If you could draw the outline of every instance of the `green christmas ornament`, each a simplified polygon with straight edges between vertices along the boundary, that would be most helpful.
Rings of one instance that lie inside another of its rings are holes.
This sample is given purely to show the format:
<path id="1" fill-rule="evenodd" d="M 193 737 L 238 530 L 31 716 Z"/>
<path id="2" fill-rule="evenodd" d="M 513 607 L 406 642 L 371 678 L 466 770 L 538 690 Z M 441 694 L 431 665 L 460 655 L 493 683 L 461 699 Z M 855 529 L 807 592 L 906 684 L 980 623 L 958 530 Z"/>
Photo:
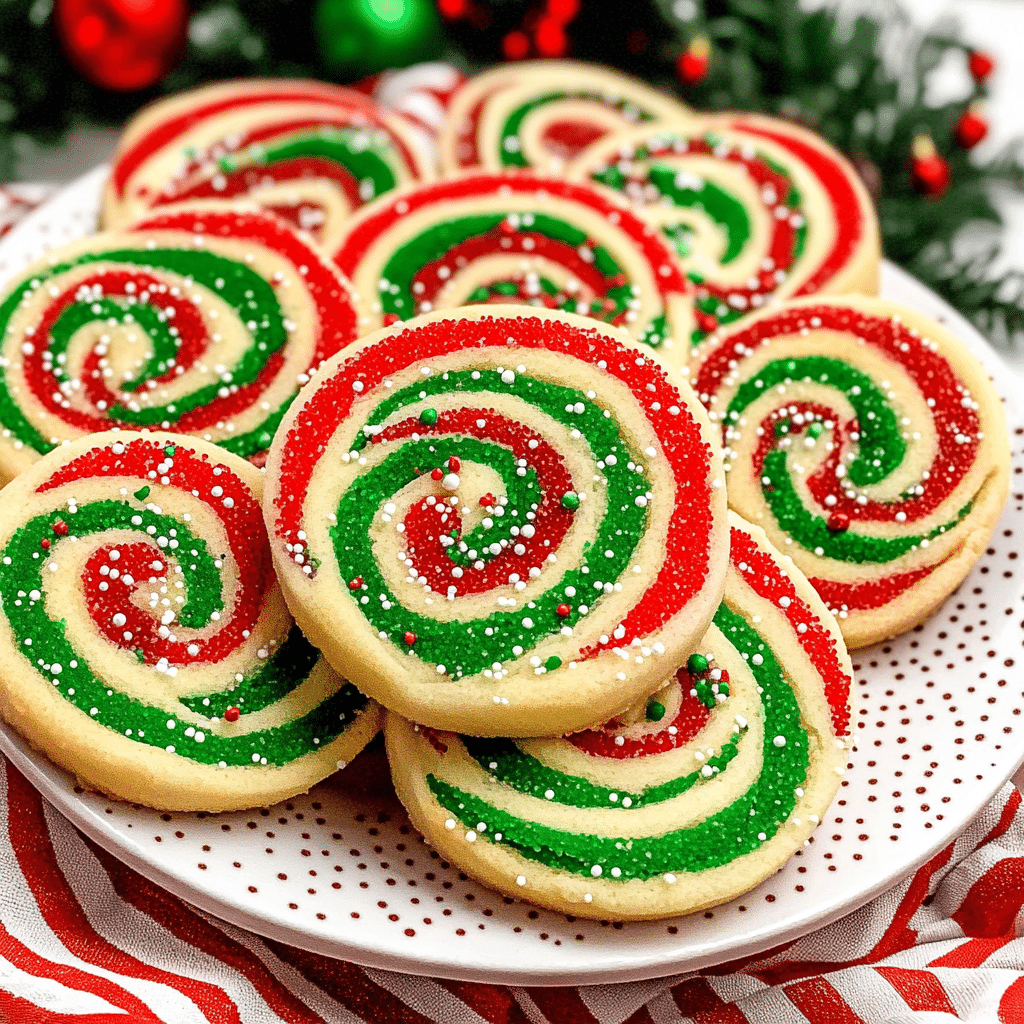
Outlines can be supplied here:
<path id="1" fill-rule="evenodd" d="M 340 80 L 353 80 L 388 68 L 403 67 L 421 61 L 437 59 L 442 51 L 442 28 L 433 0 L 319 0 L 314 11 L 314 25 L 321 62 L 329 75 Z"/>

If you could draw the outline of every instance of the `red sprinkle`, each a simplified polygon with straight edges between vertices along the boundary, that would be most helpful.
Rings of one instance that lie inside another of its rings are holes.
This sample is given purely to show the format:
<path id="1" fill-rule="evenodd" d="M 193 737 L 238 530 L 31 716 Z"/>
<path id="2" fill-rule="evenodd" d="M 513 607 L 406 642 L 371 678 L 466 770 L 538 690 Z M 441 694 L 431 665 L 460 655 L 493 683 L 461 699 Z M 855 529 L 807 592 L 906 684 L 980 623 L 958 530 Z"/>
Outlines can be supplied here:
<path id="1" fill-rule="evenodd" d="M 495 496 L 489 493 L 487 493 L 479 499 L 479 504 L 482 506 L 495 506 L 497 502 Z"/>
<path id="2" fill-rule="evenodd" d="M 411 646 L 415 643 L 417 638 L 415 633 L 410 631 L 406 631 L 404 635 L 404 641 L 407 645 Z"/>
<path id="3" fill-rule="evenodd" d="M 850 517 L 846 513 L 840 512 L 836 512 L 831 514 L 828 520 L 828 529 L 834 533 L 838 533 L 845 532 L 850 527 Z"/>
<path id="4" fill-rule="evenodd" d="M 443 479 L 444 475 L 443 471 L 439 468 L 435 468 L 431 473 L 431 478 L 436 481 L 439 481 Z"/>
<path id="5" fill-rule="evenodd" d="M 390 326 L 400 321 L 400 317 L 394 312 L 389 312 L 384 315 L 384 326 Z"/>
<path id="6" fill-rule="evenodd" d="M 701 312 L 697 312 L 695 317 L 698 328 L 701 332 L 706 334 L 711 333 L 718 327 L 718 318 L 713 315 Z"/>
<path id="7" fill-rule="evenodd" d="M 360 575 L 349 581 L 349 586 L 350 590 L 354 591 L 360 589 L 364 584 L 364 580 Z"/>
<path id="8" fill-rule="evenodd" d="M 68 535 L 69 529 L 68 525 L 64 520 L 59 520 L 54 523 L 52 528 L 54 533 L 60 536 Z"/>
<path id="9" fill-rule="evenodd" d="M 51 541 L 47 538 L 43 538 L 40 542 L 41 547 L 47 550 L 51 548 Z"/>
<path id="10" fill-rule="evenodd" d="M 223 716 L 225 721 L 232 722 L 238 721 L 240 717 L 240 708 L 233 706 L 225 709 Z"/>
<path id="11" fill-rule="evenodd" d="M 461 468 L 461 460 L 455 456 L 449 458 L 447 463 L 449 471 L 455 473 L 459 472 Z"/>
<path id="12" fill-rule="evenodd" d="M 571 612 L 570 606 L 563 604 L 558 605 L 556 610 L 558 615 L 563 618 L 569 616 Z"/>

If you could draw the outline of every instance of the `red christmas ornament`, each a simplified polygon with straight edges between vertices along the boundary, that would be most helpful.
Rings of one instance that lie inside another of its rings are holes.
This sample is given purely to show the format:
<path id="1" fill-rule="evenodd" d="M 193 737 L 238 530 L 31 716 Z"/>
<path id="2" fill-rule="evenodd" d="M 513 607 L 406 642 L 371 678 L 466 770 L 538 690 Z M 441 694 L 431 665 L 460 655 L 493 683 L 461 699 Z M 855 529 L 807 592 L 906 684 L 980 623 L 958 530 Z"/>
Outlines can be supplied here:
<path id="1" fill-rule="evenodd" d="M 177 64 L 185 45 L 189 13 L 188 0 L 55 0 L 53 13 L 56 27 L 70 61 L 83 78 L 102 88 L 115 91 L 131 91 L 145 89 L 157 83 Z"/>
<path id="2" fill-rule="evenodd" d="M 976 82 L 982 82 L 987 79 L 995 67 L 995 61 L 992 56 L 984 52 L 978 51 L 974 51 L 969 56 L 969 68 L 972 75 Z"/>
<path id="3" fill-rule="evenodd" d="M 506 34 L 502 41 L 503 54 L 506 60 L 511 61 L 523 60 L 530 52 L 530 39 L 523 31 L 515 30 Z"/>
<path id="4" fill-rule="evenodd" d="M 687 87 L 695 84 L 704 78 L 709 68 L 711 49 L 710 43 L 706 37 L 701 36 L 694 39 L 686 50 L 677 58 L 676 69 L 677 78 L 682 85 Z"/>
<path id="5" fill-rule="evenodd" d="M 933 141 L 927 136 L 918 136 L 913 142 L 913 156 L 910 169 L 915 188 L 924 195 L 930 198 L 939 198 L 949 187 L 950 174 L 948 162 L 936 152 Z"/>
<path id="6" fill-rule="evenodd" d="M 961 115 L 956 127 L 956 137 L 959 145 L 964 149 L 971 149 L 987 135 L 989 126 L 987 121 L 976 108 L 970 108 Z"/>

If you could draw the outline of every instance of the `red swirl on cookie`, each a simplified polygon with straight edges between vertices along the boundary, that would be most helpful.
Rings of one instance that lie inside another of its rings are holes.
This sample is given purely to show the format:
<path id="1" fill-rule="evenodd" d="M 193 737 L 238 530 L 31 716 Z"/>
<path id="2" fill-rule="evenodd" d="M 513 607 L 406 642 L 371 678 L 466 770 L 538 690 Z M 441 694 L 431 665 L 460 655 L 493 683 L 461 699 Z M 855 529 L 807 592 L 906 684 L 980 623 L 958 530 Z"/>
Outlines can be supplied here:
<path id="1" fill-rule="evenodd" d="M 565 730 L 591 723 L 627 703 L 622 694 L 656 687 L 659 663 L 682 652 L 682 641 L 712 608 L 721 584 L 722 489 L 701 415 L 663 367 L 619 332 L 565 314 L 522 312 L 506 307 L 469 307 L 454 314 L 433 314 L 371 336 L 318 373 L 301 406 L 282 426 L 268 470 L 274 482 L 265 505 L 280 573 L 302 622 L 349 676 L 425 725 L 443 727 L 458 720 L 481 732 Z M 598 686 L 602 692 L 582 701 L 576 693 Z"/>
<path id="2" fill-rule="evenodd" d="M 848 644 L 856 647 L 901 632 L 925 618 L 967 574 L 995 524 L 1007 490 L 1008 447 L 1000 402 L 987 376 L 964 346 L 944 328 L 911 310 L 877 300 L 852 298 L 785 303 L 697 349 L 693 385 L 721 427 L 727 455 L 730 505 L 763 525 L 776 543 L 783 544 L 838 616 Z"/>
<path id="3" fill-rule="evenodd" d="M 410 126 L 401 118 L 385 111 L 363 94 L 323 83 L 284 79 L 220 83 L 168 98 L 143 110 L 127 127 L 116 154 L 104 200 L 104 225 L 118 227 L 155 206 L 246 198 L 295 223 L 329 247 L 336 241 L 342 222 L 356 207 L 400 184 L 430 176 L 429 168 Z"/>

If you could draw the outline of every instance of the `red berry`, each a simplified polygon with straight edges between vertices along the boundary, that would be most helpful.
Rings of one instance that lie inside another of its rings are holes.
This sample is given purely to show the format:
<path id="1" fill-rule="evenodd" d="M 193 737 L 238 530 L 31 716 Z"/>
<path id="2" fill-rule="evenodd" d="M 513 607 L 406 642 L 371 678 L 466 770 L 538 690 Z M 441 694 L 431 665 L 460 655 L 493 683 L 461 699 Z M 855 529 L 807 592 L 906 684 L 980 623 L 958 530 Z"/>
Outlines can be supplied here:
<path id="1" fill-rule="evenodd" d="M 575 18 L 579 12 L 580 8 L 580 0 L 547 0 L 546 4 L 546 8 L 548 15 L 563 24 L 567 24 Z"/>
<path id="2" fill-rule="evenodd" d="M 415 633 L 407 630 L 404 634 L 404 641 L 407 645 L 411 646 L 415 643 L 417 638 Z"/>
<path id="3" fill-rule="evenodd" d="M 557 606 L 556 611 L 559 616 L 563 618 L 568 617 L 571 613 L 571 607 L 565 604 L 561 604 Z"/>
<path id="4" fill-rule="evenodd" d="M 360 576 L 358 576 L 351 580 L 350 580 L 348 585 L 351 591 L 355 591 L 359 589 L 364 586 L 364 579 Z"/>
<path id="5" fill-rule="evenodd" d="M 468 6 L 467 0 L 438 0 L 438 9 L 442 16 L 452 20 L 460 19 L 466 15 Z"/>
<path id="6" fill-rule="evenodd" d="M 971 110 L 967 110 L 961 116 L 956 127 L 956 135 L 959 145 L 964 149 L 971 149 L 987 135 L 989 126 L 985 118 Z"/>
<path id="7" fill-rule="evenodd" d="M 709 55 L 689 49 L 679 56 L 676 65 L 676 75 L 682 85 L 687 86 L 695 84 L 704 78 L 708 70 L 710 61 Z"/>
<path id="8" fill-rule="evenodd" d="M 40 545 L 44 550 L 49 550 L 51 546 L 51 541 L 47 538 L 41 538 Z"/>
<path id="9" fill-rule="evenodd" d="M 459 472 L 461 468 L 461 460 L 457 457 L 453 456 L 449 458 L 447 463 L 449 471 L 455 473 Z"/>
<path id="10" fill-rule="evenodd" d="M 970 71 L 975 81 L 981 82 L 988 78 L 995 67 L 995 61 L 993 57 L 985 52 L 975 51 L 970 54 L 969 59 L 969 65 Z"/>
<path id="11" fill-rule="evenodd" d="M 555 58 L 564 56 L 567 50 L 568 43 L 563 26 L 558 20 L 552 17 L 542 17 L 534 32 L 534 38 L 538 54 L 543 57 Z"/>
<path id="12" fill-rule="evenodd" d="M 439 481 L 443 479 L 444 475 L 443 471 L 439 468 L 436 468 L 431 471 L 431 478 L 436 481 Z"/>
<path id="13" fill-rule="evenodd" d="M 936 198 L 942 195 L 947 189 L 949 185 L 950 175 L 949 167 L 945 159 L 937 155 L 913 159 L 911 167 L 911 171 L 915 186 L 922 194 L 932 198 Z"/>
<path id="14" fill-rule="evenodd" d="M 396 323 L 400 322 L 400 317 L 394 312 L 385 313 L 384 320 L 384 326 L 390 326 Z"/>
<path id="15" fill-rule="evenodd" d="M 66 522 L 62 520 L 58 520 L 52 525 L 53 532 L 59 536 L 64 536 L 68 534 L 69 528 Z"/>
<path id="16" fill-rule="evenodd" d="M 231 722 L 235 722 L 239 720 L 240 716 L 240 708 L 233 706 L 225 709 L 223 716 L 226 721 Z"/>
<path id="17" fill-rule="evenodd" d="M 492 507 L 496 505 L 496 498 L 492 494 L 488 493 L 479 499 L 479 504 L 482 506 L 490 506 Z"/>
<path id="18" fill-rule="evenodd" d="M 529 38 L 523 31 L 515 30 L 510 32 L 503 38 L 502 47 L 505 59 L 511 61 L 522 60 L 528 55 L 530 48 Z"/>
<path id="19" fill-rule="evenodd" d="M 831 532 L 836 533 L 846 532 L 850 525 L 850 517 L 846 514 L 842 512 L 836 512 L 831 514 L 828 520 L 828 528 Z"/>

